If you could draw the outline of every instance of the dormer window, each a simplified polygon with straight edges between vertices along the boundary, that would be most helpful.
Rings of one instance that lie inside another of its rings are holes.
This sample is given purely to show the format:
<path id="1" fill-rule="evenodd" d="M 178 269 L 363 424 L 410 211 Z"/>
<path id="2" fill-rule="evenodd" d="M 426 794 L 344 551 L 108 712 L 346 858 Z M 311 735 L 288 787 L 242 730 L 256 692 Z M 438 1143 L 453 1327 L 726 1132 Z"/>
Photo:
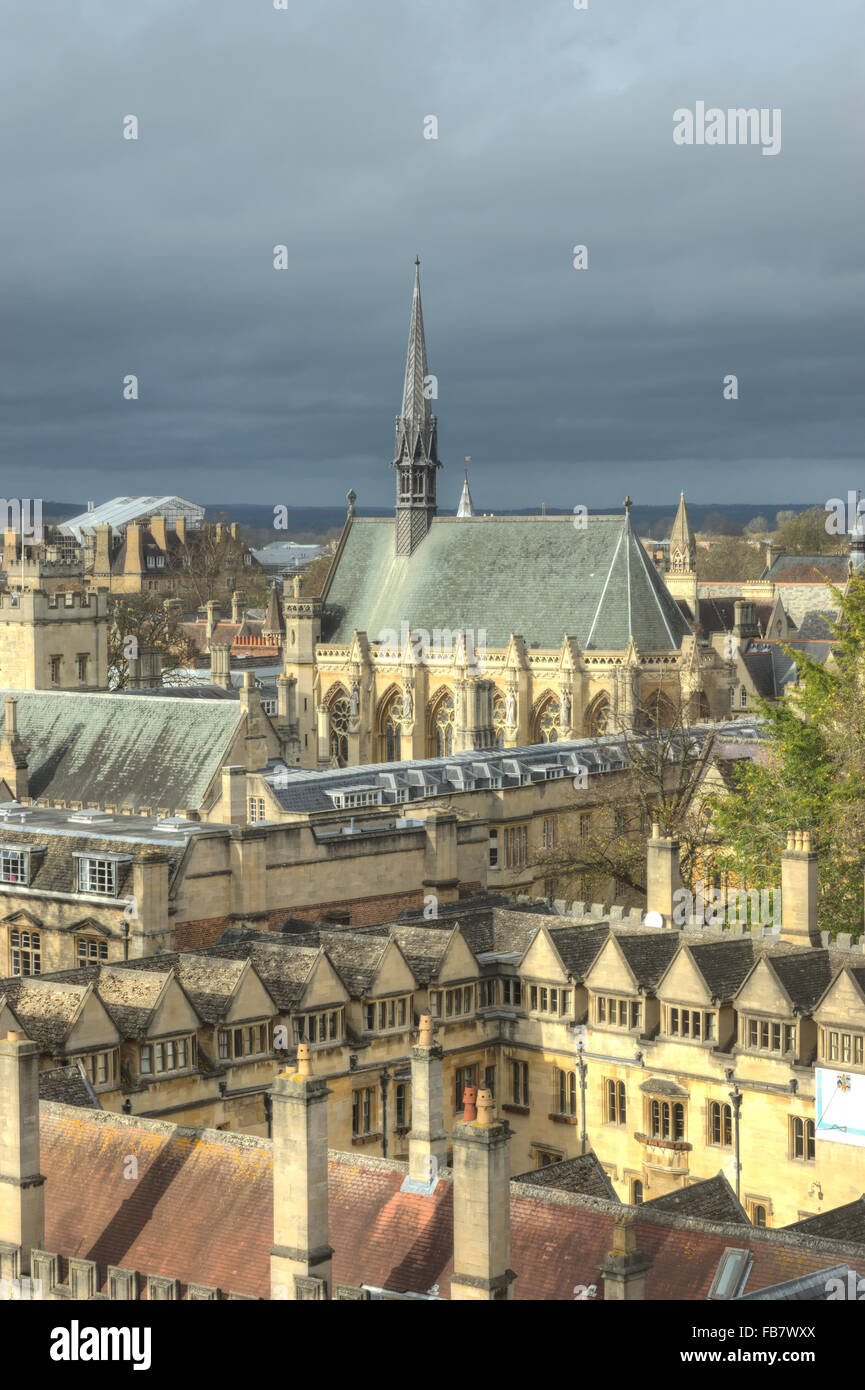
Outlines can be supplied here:
<path id="1" fill-rule="evenodd" d="M 717 1017 L 715 1013 L 702 1010 L 664 1005 L 662 1010 L 663 1030 L 669 1037 L 700 1041 L 714 1041 L 717 1035 Z"/>
<path id="2" fill-rule="evenodd" d="M 0 882 L 7 884 L 27 885 L 29 881 L 29 855 L 27 851 L 14 848 L 2 848 L 0 852 Z"/>
<path id="3" fill-rule="evenodd" d="M 605 1027 L 630 1030 L 642 1027 L 643 1017 L 643 1001 L 621 997 L 600 995 L 595 998 L 595 1022 Z"/>
<path id="4" fill-rule="evenodd" d="M 407 1028 L 411 1014 L 411 995 L 364 1003 L 364 1031 L 369 1032 L 387 1032 Z"/>
<path id="5" fill-rule="evenodd" d="M 117 896 L 117 863 L 112 859 L 93 858 L 82 856 L 79 860 L 79 890 L 83 892 Z"/>

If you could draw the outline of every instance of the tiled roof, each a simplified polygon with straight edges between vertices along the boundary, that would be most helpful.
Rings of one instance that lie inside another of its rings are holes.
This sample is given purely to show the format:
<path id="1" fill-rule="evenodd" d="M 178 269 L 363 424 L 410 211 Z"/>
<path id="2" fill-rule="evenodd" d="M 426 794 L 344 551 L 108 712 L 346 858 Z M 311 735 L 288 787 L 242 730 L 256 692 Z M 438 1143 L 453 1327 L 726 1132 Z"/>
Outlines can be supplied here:
<path id="1" fill-rule="evenodd" d="M 165 987 L 169 968 L 160 968 L 157 959 L 148 958 L 147 963 L 151 968 L 119 968 L 101 967 L 96 984 L 98 994 L 122 1035 L 128 1039 L 140 1038 L 146 1035 L 155 1008 Z"/>
<path id="2" fill-rule="evenodd" d="M 288 1012 L 298 1003 L 313 965 L 319 954 L 319 946 L 297 944 L 293 937 L 287 941 L 278 939 L 271 942 L 246 940 L 235 943 L 218 944 L 210 949 L 211 954 L 239 960 L 250 958 L 259 976 L 267 988 L 279 1012 Z"/>
<path id="3" fill-rule="evenodd" d="M 39 1100 L 52 1101 L 93 1109 L 101 1109 L 100 1103 L 85 1077 L 80 1065 L 76 1064 L 39 1071 Z"/>
<path id="4" fill-rule="evenodd" d="M 713 998 L 723 1003 L 730 1001 L 738 990 L 754 962 L 754 948 L 751 940 L 733 940 L 689 945 L 690 952 Z"/>
<path id="5" fill-rule="evenodd" d="M 786 954 L 774 953 L 768 954 L 766 958 L 789 996 L 793 1005 L 804 1012 L 810 1012 L 828 987 L 835 973 L 828 952 L 820 949 Z"/>
<path id="6" fill-rule="evenodd" d="M 865 1193 L 851 1203 L 820 1214 L 814 1215 L 791 1224 L 787 1229 L 825 1238 L 865 1244 Z"/>
<path id="7" fill-rule="evenodd" d="M 566 1192 L 577 1193 L 615 1202 L 619 1201 L 608 1175 L 595 1154 L 590 1152 L 533 1170 L 513 1178 L 514 1183 Z"/>
<path id="8" fill-rule="evenodd" d="M 120 699 L 111 694 L 3 690 L 0 699 L 12 693 L 17 699 L 19 732 L 28 754 L 29 794 L 34 798 L 180 810 L 199 807 L 211 782 L 219 770 L 244 717 L 237 702 L 189 702 L 168 697 L 151 699 L 130 695 Z"/>
<path id="9" fill-rule="evenodd" d="M 426 985 L 436 978 L 449 944 L 451 933 L 446 931 L 430 931 L 428 928 L 397 924 L 387 929 L 397 942 L 419 984 Z M 328 954 L 336 965 L 336 960 L 328 946 Z"/>
<path id="10" fill-rule="evenodd" d="M 828 581 L 837 586 L 843 586 L 848 576 L 848 560 L 846 555 L 827 555 L 814 556 L 798 555 L 780 555 L 762 577 L 768 579 L 777 584 L 792 583 L 807 583 L 811 584 Z"/>
<path id="11" fill-rule="evenodd" d="M 27 820 L 21 826 L 13 824 L 8 827 L 13 833 L 7 841 L 23 847 L 38 846 L 42 852 L 30 855 L 30 874 L 28 886 L 39 892 L 78 893 L 78 874 L 76 854 L 85 854 L 98 857 L 100 850 L 109 855 L 140 855 L 142 843 L 122 838 L 123 822 L 119 817 L 115 823 L 119 836 L 100 835 L 100 826 L 95 823 L 90 833 L 76 833 L 75 828 L 69 823 L 69 833 L 53 834 L 35 824 L 31 830 Z M 105 904 L 120 912 L 124 906 L 124 898 L 132 876 L 132 866 L 128 863 L 119 863 L 116 872 L 116 897 L 106 896 Z M 0 826 L 0 839 L 5 838 L 7 826 Z M 39 808 L 33 814 L 35 819 L 39 814 Z"/>
<path id="12" fill-rule="evenodd" d="M 654 936 L 647 934 L 617 934 L 616 939 L 640 987 L 646 990 L 654 990 L 679 947 L 681 939 L 678 933 L 667 936 Z"/>
<path id="13" fill-rule="evenodd" d="M 567 971 L 577 981 L 582 981 L 595 958 L 611 933 L 608 924 L 593 925 L 585 924 L 574 926 L 551 928 L 551 937 Z"/>
<path id="14" fill-rule="evenodd" d="M 161 1122 L 43 1103 L 41 1107 L 41 1170 L 46 1177 L 46 1250 L 97 1261 L 103 1288 L 108 1264 L 262 1298 L 268 1298 L 272 1218 L 272 1145 L 258 1137 L 178 1128 Z M 448 1296 L 452 1268 L 452 1183 L 442 1177 L 431 1197 L 401 1192 L 406 1167 L 353 1154 L 332 1154 L 329 1172 L 330 1242 L 334 1249 L 334 1282 Z M 648 1299 L 705 1299 L 723 1252 L 732 1244 L 751 1249 L 754 1259 L 746 1292 L 837 1265 L 845 1247 L 794 1232 L 745 1229 L 738 1225 L 702 1222 L 646 1207 L 636 1208 L 636 1247 L 650 1262 L 645 1286 Z M 618 1204 L 578 1194 L 513 1183 L 511 1191 L 511 1267 L 516 1271 L 515 1298 L 573 1301 L 575 1286 L 602 1288 L 598 1268 L 611 1248 Z M 132 1185 L 124 1179 L 130 1154 L 138 1159 L 138 1181 Z M 865 1265 L 854 1253 L 847 1259 L 863 1272 Z"/>
<path id="15" fill-rule="evenodd" d="M 737 1224 L 750 1228 L 751 1223 L 724 1174 L 720 1173 L 714 1177 L 662 1195 L 648 1201 L 644 1204 L 647 1209 L 700 1218 L 706 1221 Z"/>
<path id="16" fill-rule="evenodd" d="M 87 985 L 35 976 L 4 979 L 0 985 L 0 991 L 27 1037 L 47 1048 L 61 1047 L 78 1014 L 87 991 Z"/>
<path id="17" fill-rule="evenodd" d="M 351 643 L 353 631 L 365 631 L 374 643 L 386 629 L 398 632 L 407 613 L 416 629 L 485 632 L 488 646 L 505 648 L 513 632 L 540 648 L 559 648 L 566 634 L 576 639 L 582 649 L 625 650 L 632 634 L 639 650 L 677 650 L 690 628 L 624 517 L 588 517 L 585 529 L 576 529 L 573 517 L 436 517 L 427 536 L 411 557 L 395 555 L 393 518 L 353 518 L 326 597 L 329 643 Z M 494 572 L 498 578 L 494 591 L 487 580 Z"/>

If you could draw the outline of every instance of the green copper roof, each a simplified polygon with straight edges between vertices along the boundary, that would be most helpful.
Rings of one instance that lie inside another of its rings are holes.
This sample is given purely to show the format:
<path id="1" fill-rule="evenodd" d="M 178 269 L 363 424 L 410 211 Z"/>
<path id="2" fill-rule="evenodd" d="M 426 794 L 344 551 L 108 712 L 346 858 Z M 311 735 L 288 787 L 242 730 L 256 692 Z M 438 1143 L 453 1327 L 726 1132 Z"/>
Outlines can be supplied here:
<path id="1" fill-rule="evenodd" d="M 27 752 L 30 797 L 88 804 L 180 809 L 198 809 L 214 774 L 220 769 L 244 715 L 238 702 L 201 701 L 116 694 L 3 690 L 0 699 L 13 694 L 17 700 L 18 730 Z"/>
<path id="2" fill-rule="evenodd" d="M 505 648 L 511 633 L 522 636 L 530 647 L 559 648 L 565 635 L 576 639 L 582 649 L 623 650 L 632 634 L 638 650 L 676 650 L 691 629 L 623 517 L 589 517 L 583 530 L 567 517 L 437 517 L 424 541 L 410 557 L 394 554 L 394 520 L 354 518 L 327 595 L 325 640 L 347 645 L 354 631 L 364 631 L 373 643 L 385 629 L 399 633 L 403 620 L 415 629 L 485 630 L 488 647 Z"/>

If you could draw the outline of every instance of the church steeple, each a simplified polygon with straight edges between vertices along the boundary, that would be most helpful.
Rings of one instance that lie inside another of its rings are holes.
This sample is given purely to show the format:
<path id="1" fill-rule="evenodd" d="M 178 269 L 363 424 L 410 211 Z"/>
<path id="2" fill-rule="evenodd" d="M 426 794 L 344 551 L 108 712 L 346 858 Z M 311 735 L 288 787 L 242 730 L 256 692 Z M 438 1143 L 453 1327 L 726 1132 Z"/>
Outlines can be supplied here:
<path id="1" fill-rule="evenodd" d="M 441 466 L 437 454 L 437 421 L 430 408 L 434 378 L 429 377 L 419 281 L 419 260 L 416 261 L 402 408 L 396 423 L 396 437 L 393 467 L 397 469 L 396 554 L 410 555 L 423 541 L 436 514 L 436 470 Z"/>
<path id="2" fill-rule="evenodd" d="M 469 486 L 468 477 L 466 468 L 464 476 L 464 482 L 460 499 L 456 515 L 459 518 L 467 518 L 475 516 L 475 512 Z"/>
<path id="3" fill-rule="evenodd" d="M 696 540 L 685 503 L 684 492 L 682 492 L 678 509 L 670 537 L 669 568 L 672 573 L 694 573 L 696 564 Z"/>

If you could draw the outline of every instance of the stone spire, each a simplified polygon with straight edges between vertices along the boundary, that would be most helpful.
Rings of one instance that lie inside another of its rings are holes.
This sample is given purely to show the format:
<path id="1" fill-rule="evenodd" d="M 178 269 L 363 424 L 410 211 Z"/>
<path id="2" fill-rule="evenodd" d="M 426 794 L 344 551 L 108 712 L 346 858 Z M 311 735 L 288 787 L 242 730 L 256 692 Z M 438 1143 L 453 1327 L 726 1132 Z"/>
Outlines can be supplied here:
<path id="1" fill-rule="evenodd" d="M 437 456 L 437 422 L 431 408 L 431 386 L 435 383 L 429 378 L 419 280 L 419 259 L 416 266 L 402 407 L 402 411 L 396 422 L 396 438 L 393 465 L 397 470 L 396 554 L 410 555 L 424 539 L 436 514 L 436 470 L 441 466 Z"/>
<path id="2" fill-rule="evenodd" d="M 270 589 L 265 619 L 262 631 L 262 635 L 275 635 L 282 637 L 285 631 L 285 627 L 276 584 L 273 584 Z"/>
<path id="3" fill-rule="evenodd" d="M 689 573 L 694 571 L 696 558 L 696 540 L 687 509 L 683 491 L 670 537 L 670 554 L 669 567 L 672 572 Z"/>
<path id="4" fill-rule="evenodd" d="M 457 512 L 457 518 L 463 518 L 473 517 L 475 514 L 466 469 L 464 477 L 464 482 Z"/>

